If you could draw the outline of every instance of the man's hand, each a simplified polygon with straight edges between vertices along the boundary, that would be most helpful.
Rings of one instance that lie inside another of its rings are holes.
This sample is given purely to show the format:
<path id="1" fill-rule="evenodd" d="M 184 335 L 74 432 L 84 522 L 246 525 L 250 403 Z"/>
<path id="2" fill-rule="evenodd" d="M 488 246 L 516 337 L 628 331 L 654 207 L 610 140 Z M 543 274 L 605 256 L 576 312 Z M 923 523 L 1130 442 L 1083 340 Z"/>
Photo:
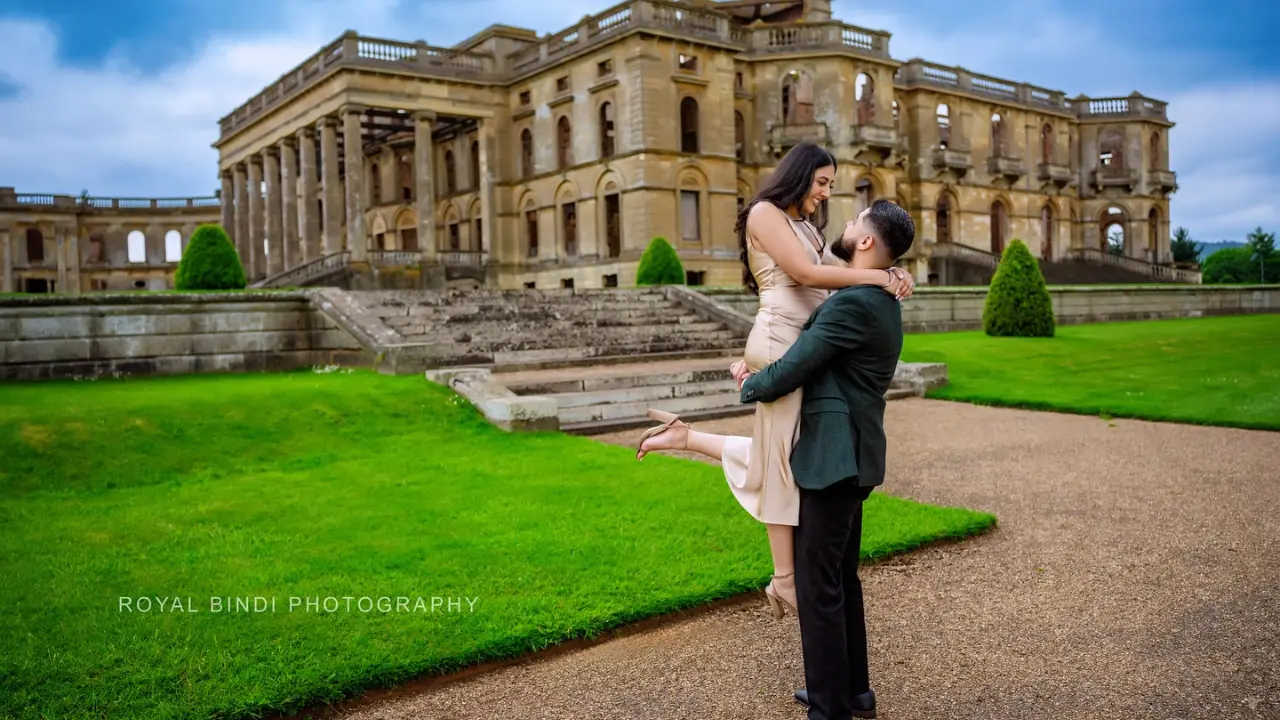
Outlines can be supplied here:
<path id="1" fill-rule="evenodd" d="M 891 267 L 886 270 L 893 276 L 893 280 L 884 288 L 886 292 L 894 295 L 896 299 L 901 300 L 908 298 L 913 294 L 915 285 L 914 278 L 905 269 L 896 267 Z"/>

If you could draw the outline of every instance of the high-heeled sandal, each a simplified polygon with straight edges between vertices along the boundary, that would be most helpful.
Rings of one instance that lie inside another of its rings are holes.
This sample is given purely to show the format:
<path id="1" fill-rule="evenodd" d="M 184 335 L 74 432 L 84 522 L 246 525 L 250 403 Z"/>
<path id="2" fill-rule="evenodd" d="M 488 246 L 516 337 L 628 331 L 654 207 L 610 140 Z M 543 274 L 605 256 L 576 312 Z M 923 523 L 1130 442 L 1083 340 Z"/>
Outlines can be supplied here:
<path id="1" fill-rule="evenodd" d="M 785 616 L 784 608 L 789 609 L 792 614 L 798 616 L 798 612 L 797 608 L 776 592 L 773 587 L 772 579 L 783 579 L 794 576 L 794 572 L 781 575 L 773 575 L 770 583 L 766 587 L 764 591 L 771 611 L 775 619 L 781 619 Z"/>
<path id="2" fill-rule="evenodd" d="M 663 424 L 646 430 L 642 435 L 637 445 L 637 460 L 642 460 L 648 451 L 642 450 L 643 442 L 669 429 L 681 426 L 687 430 L 691 427 L 681 420 L 677 414 L 654 409 L 649 409 L 646 414 L 650 418 Z M 683 450 L 688 448 L 688 437 L 687 432 L 683 446 L 670 449 L 679 449 Z"/>

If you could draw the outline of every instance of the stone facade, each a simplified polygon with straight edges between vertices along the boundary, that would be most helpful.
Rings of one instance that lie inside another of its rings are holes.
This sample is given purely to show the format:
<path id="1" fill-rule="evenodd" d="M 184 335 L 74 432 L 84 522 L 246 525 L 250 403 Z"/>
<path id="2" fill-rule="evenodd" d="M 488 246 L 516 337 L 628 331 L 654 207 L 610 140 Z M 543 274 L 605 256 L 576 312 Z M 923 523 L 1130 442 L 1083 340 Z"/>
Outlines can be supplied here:
<path id="1" fill-rule="evenodd" d="M 1123 254 L 1141 263 L 1169 262 L 1169 196 L 1177 187 L 1168 165 L 1168 121 L 1163 103 L 1140 95 L 1095 100 L 889 54 L 890 35 L 833 20 L 829 1 L 747 2 L 628 0 L 551 36 L 495 24 L 451 49 L 345 34 L 222 119 L 218 148 L 225 196 L 237 199 L 225 216 L 242 246 L 280 245 L 286 266 L 342 251 L 354 265 L 421 266 L 420 285 L 482 283 L 503 288 L 629 285 L 648 240 L 661 235 L 675 244 L 694 283 L 736 284 L 740 277 L 734 228 L 737 212 L 789 146 L 804 139 L 831 147 L 841 163 L 831 207 L 832 233 L 876 197 L 892 198 L 913 212 L 919 239 L 906 261 L 921 282 L 938 281 L 939 243 L 998 253 L 1011 238 L 1023 238 L 1040 257 L 1065 260 L 1106 251 L 1105 237 L 1123 229 Z M 252 277 L 263 278 L 275 268 L 252 260 Z"/>
<path id="2" fill-rule="evenodd" d="M 173 275 L 181 255 L 198 224 L 219 222 L 220 201 L 215 197 L 143 199 L 18 193 L 12 188 L 0 187 L 0 293 L 25 292 L 37 293 L 167 289 L 173 287 Z"/>
<path id="3" fill-rule="evenodd" d="M 1153 285 L 1110 288 L 1098 287 L 1049 287 L 1057 323 L 1068 324 L 1201 317 L 1205 316 L 1280 312 L 1280 285 L 1230 287 L 1222 286 L 1178 287 Z M 933 332 L 980 329 L 987 287 L 968 288 L 918 288 L 912 298 L 903 304 L 904 329 L 908 332 Z M 708 290 L 704 293 L 717 303 L 750 317 L 754 316 L 759 304 L 756 297 L 743 293 Z"/>

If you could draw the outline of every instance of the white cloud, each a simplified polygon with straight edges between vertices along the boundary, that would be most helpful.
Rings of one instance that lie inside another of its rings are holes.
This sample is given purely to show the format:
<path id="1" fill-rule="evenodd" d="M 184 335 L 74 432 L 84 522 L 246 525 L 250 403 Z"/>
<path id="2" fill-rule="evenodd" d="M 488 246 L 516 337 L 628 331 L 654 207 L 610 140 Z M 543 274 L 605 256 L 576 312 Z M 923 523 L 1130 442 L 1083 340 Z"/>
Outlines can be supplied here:
<path id="1" fill-rule="evenodd" d="M 149 196 L 210 194 L 217 185 L 214 142 L 219 119 L 348 28 L 376 36 L 449 45 L 493 22 L 557 31 L 606 6 L 598 0 L 566 0 L 553 6 L 524 0 L 473 0 L 466 4 L 388 0 L 288 0 L 274 15 L 289 19 L 257 34 L 211 35 L 195 48 L 188 61 L 149 73 L 130 64 L 122 47 L 97 68 L 74 67 L 58 62 L 58 38 L 50 26 L 39 22 L 0 19 L 0 85 L 17 90 L 0 96 L 0 181 L 24 191 Z M 893 56 L 903 59 L 915 56 L 1013 80 L 1090 96 L 1125 95 L 1135 89 L 1169 102 L 1169 114 L 1177 124 L 1169 138 L 1173 169 L 1178 172 L 1180 189 L 1172 201 L 1174 224 L 1187 225 L 1198 238 L 1236 238 L 1258 225 L 1280 229 L 1279 187 L 1280 79 L 1265 82 L 1223 81 L 1211 53 L 1184 46 L 1161 49 L 1105 26 L 1106 14 L 1073 14 L 1070 6 L 1041 3 L 1031 12 L 1005 2 L 951 18 L 900 15 L 896 2 L 840 2 L 835 14 L 851 23 L 891 31 Z"/>

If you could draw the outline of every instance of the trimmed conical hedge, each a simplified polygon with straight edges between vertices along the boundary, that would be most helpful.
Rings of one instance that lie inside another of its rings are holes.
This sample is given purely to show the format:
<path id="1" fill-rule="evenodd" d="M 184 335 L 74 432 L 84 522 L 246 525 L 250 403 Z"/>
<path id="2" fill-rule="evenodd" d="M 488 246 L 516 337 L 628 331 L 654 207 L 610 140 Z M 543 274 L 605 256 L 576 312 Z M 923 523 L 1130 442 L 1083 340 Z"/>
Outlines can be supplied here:
<path id="1" fill-rule="evenodd" d="M 236 250 L 223 228 L 216 224 L 206 224 L 198 227 L 193 234 L 183 255 L 175 274 L 175 289 L 180 290 L 221 290 L 244 289 L 248 283 L 244 268 Z"/>
<path id="2" fill-rule="evenodd" d="M 640 286 L 651 285 L 684 285 L 686 280 L 684 268 L 674 248 L 663 237 L 656 237 L 650 242 L 638 265 L 636 285 Z"/>
<path id="3" fill-rule="evenodd" d="M 989 288 L 983 311 L 983 328 L 987 335 L 1013 337 L 1053 337 L 1055 333 L 1055 321 L 1051 298 L 1038 263 L 1022 240 L 1014 239 L 1006 248 Z"/>

